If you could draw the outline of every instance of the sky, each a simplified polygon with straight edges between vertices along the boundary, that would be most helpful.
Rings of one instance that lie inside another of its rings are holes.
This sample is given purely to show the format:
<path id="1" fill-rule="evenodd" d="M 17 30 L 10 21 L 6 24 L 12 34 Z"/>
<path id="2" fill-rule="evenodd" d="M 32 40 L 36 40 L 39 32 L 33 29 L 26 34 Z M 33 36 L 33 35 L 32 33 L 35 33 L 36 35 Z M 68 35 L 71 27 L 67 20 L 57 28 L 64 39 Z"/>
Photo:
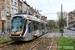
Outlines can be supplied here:
<path id="1" fill-rule="evenodd" d="M 47 20 L 58 20 L 58 17 L 57 17 L 57 12 L 60 12 L 61 11 L 61 3 L 63 5 L 63 13 L 65 10 L 67 12 L 73 11 L 75 9 L 75 0 L 23 0 L 26 1 L 32 7 L 35 9 L 39 10 L 39 12 L 41 13 L 41 15 L 43 15 L 47 17 Z M 41 10 L 41 11 L 40 11 Z"/>

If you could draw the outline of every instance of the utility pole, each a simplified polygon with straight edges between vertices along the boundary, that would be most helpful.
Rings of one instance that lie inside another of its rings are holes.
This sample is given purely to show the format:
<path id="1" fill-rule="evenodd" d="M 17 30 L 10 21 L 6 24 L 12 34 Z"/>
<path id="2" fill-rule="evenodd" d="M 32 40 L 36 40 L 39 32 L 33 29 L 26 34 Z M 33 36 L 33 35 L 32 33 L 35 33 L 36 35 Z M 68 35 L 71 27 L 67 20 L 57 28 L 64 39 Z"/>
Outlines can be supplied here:
<path id="1" fill-rule="evenodd" d="M 63 12 L 62 8 L 63 8 L 61 3 L 61 36 L 63 36 Z"/>
<path id="2" fill-rule="evenodd" d="M 67 16 L 67 29 L 68 27 L 68 14 Z"/>

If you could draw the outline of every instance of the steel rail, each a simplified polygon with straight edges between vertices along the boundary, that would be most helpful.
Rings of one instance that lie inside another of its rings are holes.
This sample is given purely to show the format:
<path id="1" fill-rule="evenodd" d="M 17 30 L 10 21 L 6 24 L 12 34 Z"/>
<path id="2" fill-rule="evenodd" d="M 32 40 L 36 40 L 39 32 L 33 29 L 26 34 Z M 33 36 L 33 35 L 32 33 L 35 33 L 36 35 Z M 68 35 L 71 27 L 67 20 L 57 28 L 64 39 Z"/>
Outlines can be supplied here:
<path id="1" fill-rule="evenodd" d="M 44 38 L 37 43 L 28 50 L 31 50 L 42 41 L 47 37 Z M 47 36 L 48 36 L 48 35 L 47 34 Z"/>
<path id="2" fill-rule="evenodd" d="M 7 43 L 12 41 L 5 41 L 7 42 L 0 43 L 1 44 Z"/>
<path id="3" fill-rule="evenodd" d="M 15 41 L 8 43 L 1 46 L 0 47 L 0 48 L 5 46 L 8 45 L 9 45 L 15 42 Z M 2 44 L 3 44 L 3 43 L 2 42 Z"/>
<path id="4" fill-rule="evenodd" d="M 14 50 L 19 47 L 25 44 L 25 43 L 21 44 L 19 46 L 15 47 L 12 49 L 10 50 Z"/>
<path id="5" fill-rule="evenodd" d="M 53 44 L 55 37 L 56 33 L 54 36 L 51 44 L 49 50 L 51 50 L 51 48 Z"/>
<path id="6" fill-rule="evenodd" d="M 46 38 L 43 38 L 43 39 L 33 46 L 28 50 L 31 50 L 42 41 Z"/>
<path id="7" fill-rule="evenodd" d="M 47 37 L 44 38 L 32 47 L 28 50 L 31 50 L 33 48 L 42 41 Z M 15 47 L 12 49 L 10 50 L 14 50 L 19 47 L 25 44 L 26 43 L 24 43 L 20 45 L 16 47 Z M 47 34 L 47 36 L 48 36 L 48 35 Z M 40 36 L 39 35 L 39 37 L 40 37 Z"/>

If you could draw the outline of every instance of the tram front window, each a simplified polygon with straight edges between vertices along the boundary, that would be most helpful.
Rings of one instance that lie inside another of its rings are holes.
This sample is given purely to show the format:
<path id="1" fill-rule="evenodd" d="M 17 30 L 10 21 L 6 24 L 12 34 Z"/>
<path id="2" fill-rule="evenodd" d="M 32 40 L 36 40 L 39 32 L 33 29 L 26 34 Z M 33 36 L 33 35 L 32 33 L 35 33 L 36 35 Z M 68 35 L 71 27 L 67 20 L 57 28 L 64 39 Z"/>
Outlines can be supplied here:
<path id="1" fill-rule="evenodd" d="M 21 31 L 23 27 L 24 21 L 25 20 L 21 20 L 17 19 L 15 21 L 15 19 L 11 21 L 11 31 L 16 32 Z"/>

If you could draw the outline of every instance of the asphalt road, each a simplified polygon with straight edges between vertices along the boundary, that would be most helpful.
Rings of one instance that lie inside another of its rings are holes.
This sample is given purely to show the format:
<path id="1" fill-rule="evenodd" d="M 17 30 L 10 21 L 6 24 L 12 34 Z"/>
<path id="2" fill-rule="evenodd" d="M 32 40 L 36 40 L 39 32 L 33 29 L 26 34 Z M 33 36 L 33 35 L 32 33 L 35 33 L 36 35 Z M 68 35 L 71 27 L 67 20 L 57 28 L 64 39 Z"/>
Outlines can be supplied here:
<path id="1" fill-rule="evenodd" d="M 64 31 L 63 36 L 70 37 L 75 37 L 75 31 L 70 30 L 66 29 L 64 29 Z"/>
<path id="2" fill-rule="evenodd" d="M 67 29 L 64 29 L 63 37 L 75 37 L 75 31 L 72 31 L 72 30 L 67 30 Z M 55 35 L 56 37 L 61 37 L 61 33 L 48 33 L 44 35 L 41 38 L 46 37 L 46 38 L 52 38 Z M 47 35 L 48 35 L 48 36 Z M 47 36 L 47 37 L 46 36 Z"/>
<path id="3" fill-rule="evenodd" d="M 64 33 L 75 33 L 75 31 L 69 30 L 68 29 L 64 29 Z"/>

